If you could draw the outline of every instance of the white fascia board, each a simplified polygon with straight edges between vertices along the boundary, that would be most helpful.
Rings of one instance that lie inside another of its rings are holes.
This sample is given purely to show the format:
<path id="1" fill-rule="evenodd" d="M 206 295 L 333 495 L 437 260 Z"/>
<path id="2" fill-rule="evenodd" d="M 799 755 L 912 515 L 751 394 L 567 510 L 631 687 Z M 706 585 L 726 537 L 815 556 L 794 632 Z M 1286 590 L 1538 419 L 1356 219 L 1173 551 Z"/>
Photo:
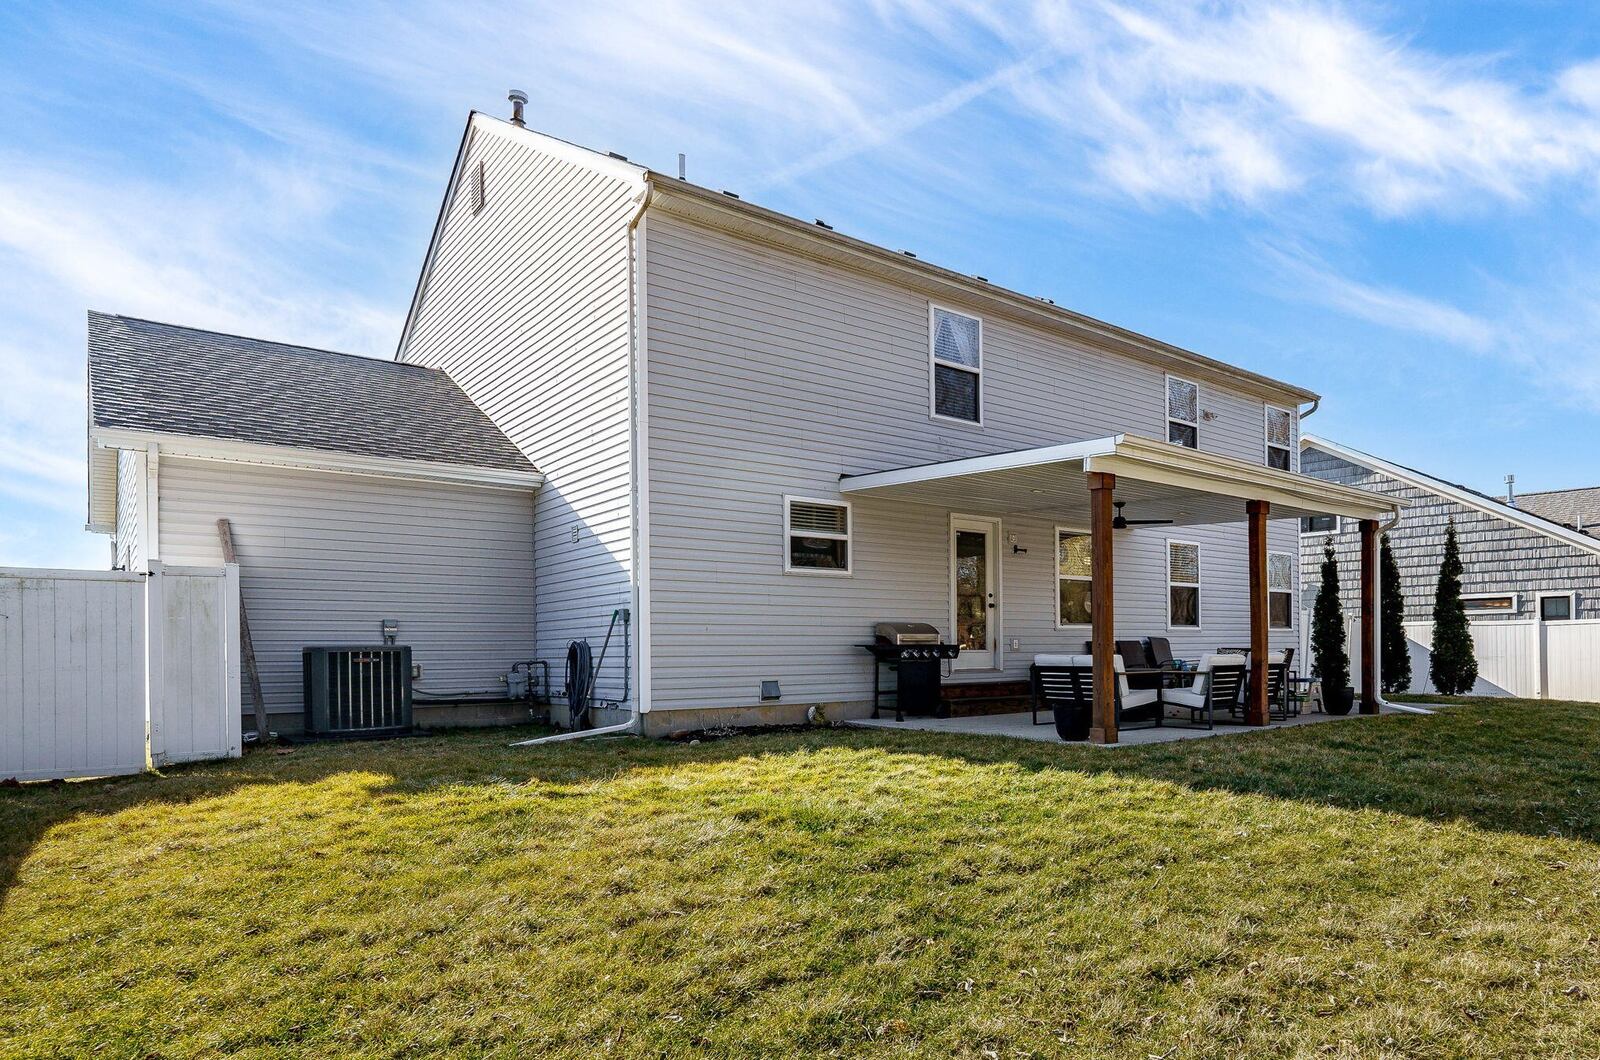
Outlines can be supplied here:
<path id="1" fill-rule="evenodd" d="M 840 491 L 846 493 L 863 491 L 882 487 L 928 482 L 970 475 L 1067 462 L 1081 462 L 1090 457 L 1114 453 L 1122 436 L 1105 438 L 883 471 L 841 477 Z"/>
<path id="2" fill-rule="evenodd" d="M 1301 435 L 1301 448 L 1314 447 L 1334 456 L 1383 474 L 1412 486 L 1447 498 L 1479 512 L 1498 518 L 1600 556 L 1600 541 L 1559 525 L 1527 514 L 1509 505 L 1494 501 L 1446 482 L 1315 435 Z"/>
<path id="3" fill-rule="evenodd" d="M 647 168 L 528 129 L 519 127 L 477 111 L 471 111 L 462 137 L 438 212 L 395 354 L 395 360 L 403 362 L 416 318 L 425 299 L 450 206 L 455 197 L 471 146 L 478 135 L 492 135 L 514 140 L 531 137 L 531 146 L 545 154 L 614 178 L 637 183 L 642 196 L 647 188 Z"/>
<path id="4" fill-rule="evenodd" d="M 154 432 L 113 429 L 96 429 L 91 437 L 101 448 L 147 450 L 154 442 L 163 456 L 223 461 L 374 476 L 532 491 L 543 485 L 543 475 L 536 470 L 520 471 L 476 467 L 430 461 L 390 458 Z"/>
<path id="5" fill-rule="evenodd" d="M 1102 471 L 1141 481 L 1155 482 L 1249 500 L 1261 500 L 1284 507 L 1330 513 L 1356 519 L 1378 519 L 1394 516 L 1407 505 L 1406 501 L 1300 474 L 1132 435 L 1122 435 L 1114 453 L 1088 459 L 1085 471 Z"/>

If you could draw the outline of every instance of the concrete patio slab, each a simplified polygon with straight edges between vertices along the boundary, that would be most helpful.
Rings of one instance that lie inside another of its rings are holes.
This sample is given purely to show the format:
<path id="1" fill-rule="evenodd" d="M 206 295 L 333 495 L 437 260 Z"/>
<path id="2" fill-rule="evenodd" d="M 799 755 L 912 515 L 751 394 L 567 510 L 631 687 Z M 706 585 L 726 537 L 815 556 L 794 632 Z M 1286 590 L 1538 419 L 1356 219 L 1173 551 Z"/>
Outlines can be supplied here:
<path id="1" fill-rule="evenodd" d="M 1040 725 L 1032 725 L 1030 712 L 1009 714 L 953 718 L 908 717 L 904 722 L 897 722 L 891 717 L 852 720 L 849 724 L 863 727 L 894 730 L 912 730 L 996 736 L 1045 742 L 1061 743 L 1048 714 L 1040 713 Z M 1085 742 L 1085 746 L 1117 748 L 1264 731 L 1260 728 L 1234 724 L 1220 724 L 1209 730 L 1170 725 L 1122 731 L 1118 744 L 1104 745 Z M 1272 722 L 1268 730 L 1339 721 L 1354 721 L 1364 716 L 1353 712 L 1343 717 L 1321 713 L 1306 713 L 1294 718 Z M 1384 707 L 1382 713 L 1432 713 L 1420 708 L 1398 708 Z"/>

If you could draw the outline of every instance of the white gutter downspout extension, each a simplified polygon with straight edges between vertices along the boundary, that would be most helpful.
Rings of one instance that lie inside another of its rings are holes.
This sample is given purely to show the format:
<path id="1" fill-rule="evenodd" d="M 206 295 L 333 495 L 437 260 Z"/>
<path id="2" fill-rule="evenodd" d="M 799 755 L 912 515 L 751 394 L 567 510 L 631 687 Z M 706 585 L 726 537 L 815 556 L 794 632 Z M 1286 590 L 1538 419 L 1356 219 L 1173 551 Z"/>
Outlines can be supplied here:
<path id="1" fill-rule="evenodd" d="M 653 196 L 654 184 L 646 176 L 643 189 L 637 197 L 637 206 L 627 225 L 630 254 L 628 309 L 632 384 L 635 391 L 630 410 L 631 457 L 634 497 L 633 513 L 634 561 L 632 596 L 633 614 L 639 618 L 638 635 L 634 638 L 635 650 L 643 661 L 649 621 L 641 610 L 649 604 L 647 598 L 641 599 L 641 581 L 648 573 L 642 569 L 641 545 L 645 533 L 640 519 L 644 443 L 640 413 L 644 356 L 644 336 L 640 323 L 643 286 L 635 277 L 642 272 L 643 261 L 639 252 L 638 229 Z M 513 743 L 512 748 L 579 740 L 608 735 L 643 735 L 642 688 L 648 687 L 642 663 L 635 679 L 632 715 L 627 722 L 593 729 L 572 731 Z"/>

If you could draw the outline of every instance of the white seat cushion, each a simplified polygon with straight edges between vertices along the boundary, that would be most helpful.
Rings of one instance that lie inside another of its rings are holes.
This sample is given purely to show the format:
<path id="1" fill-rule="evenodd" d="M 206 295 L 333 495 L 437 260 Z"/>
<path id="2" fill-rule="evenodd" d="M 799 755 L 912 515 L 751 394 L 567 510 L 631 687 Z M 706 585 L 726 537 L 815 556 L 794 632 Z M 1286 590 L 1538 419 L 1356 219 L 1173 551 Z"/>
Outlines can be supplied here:
<path id="1" fill-rule="evenodd" d="M 1162 694 L 1162 698 L 1165 703 L 1186 708 L 1199 709 L 1204 709 L 1206 703 L 1205 696 L 1199 691 L 1192 689 L 1168 689 Z"/>
<path id="2" fill-rule="evenodd" d="M 1247 664 L 1246 656 L 1232 654 L 1211 654 L 1203 657 L 1197 671 L 1203 673 L 1220 666 L 1243 666 Z"/>
<path id="3" fill-rule="evenodd" d="M 1123 687 L 1121 694 L 1121 704 L 1123 708 L 1141 707 L 1155 703 L 1160 695 L 1159 691 L 1154 689 L 1130 691 Z"/>
<path id="4" fill-rule="evenodd" d="M 1267 661 L 1268 665 L 1274 665 L 1283 664 L 1286 660 L 1286 651 L 1277 651 L 1269 652 L 1267 656 Z"/>
<path id="5" fill-rule="evenodd" d="M 1035 665 L 1048 667 L 1087 666 L 1092 665 L 1092 657 L 1084 655 L 1068 654 L 1039 654 L 1034 656 L 1033 661 Z"/>

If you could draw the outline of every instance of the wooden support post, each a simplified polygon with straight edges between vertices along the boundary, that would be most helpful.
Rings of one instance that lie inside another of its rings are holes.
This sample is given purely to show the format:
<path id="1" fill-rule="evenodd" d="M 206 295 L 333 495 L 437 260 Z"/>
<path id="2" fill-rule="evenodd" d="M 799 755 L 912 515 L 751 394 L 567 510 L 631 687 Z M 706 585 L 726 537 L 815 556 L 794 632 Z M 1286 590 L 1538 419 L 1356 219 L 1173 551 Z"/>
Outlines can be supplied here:
<path id="1" fill-rule="evenodd" d="M 1378 527 L 1376 520 L 1360 520 L 1361 577 L 1360 586 L 1361 714 L 1379 714 L 1377 618 L 1379 604 L 1378 597 L 1379 558 Z"/>
<path id="2" fill-rule="evenodd" d="M 1089 736 L 1090 742 L 1110 744 L 1118 742 L 1114 656 L 1115 621 L 1114 617 L 1113 496 L 1116 479 L 1113 474 L 1092 472 L 1087 475 L 1090 492 L 1092 568 L 1091 573 L 1091 602 L 1093 686 L 1093 714 Z"/>
<path id="3" fill-rule="evenodd" d="M 1248 536 L 1250 645 L 1251 651 L 1246 707 L 1246 722 L 1251 725 L 1266 726 L 1270 719 L 1267 698 L 1268 620 L 1267 555 L 1267 518 L 1270 508 L 1268 501 L 1252 500 L 1247 502 Z"/>
<path id="4" fill-rule="evenodd" d="M 240 592 L 239 623 L 240 649 L 250 689 L 255 718 L 258 745 L 266 746 L 270 732 L 258 666 L 254 651 L 244 600 Z M 237 563 L 230 521 L 224 517 L 216 522 L 225 563 Z"/>

